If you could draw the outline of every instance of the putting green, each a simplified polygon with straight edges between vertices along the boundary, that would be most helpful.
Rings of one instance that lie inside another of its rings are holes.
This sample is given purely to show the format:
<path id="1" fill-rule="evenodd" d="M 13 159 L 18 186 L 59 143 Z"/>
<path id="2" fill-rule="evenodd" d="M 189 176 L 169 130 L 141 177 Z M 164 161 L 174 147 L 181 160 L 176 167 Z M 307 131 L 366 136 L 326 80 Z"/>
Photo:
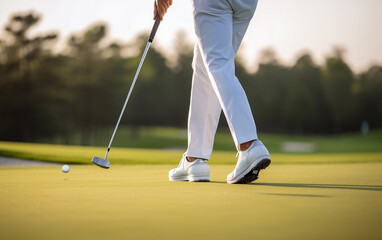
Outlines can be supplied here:
<path id="1" fill-rule="evenodd" d="M 260 172 L 260 178 L 255 184 L 243 185 L 229 185 L 225 183 L 226 174 L 232 170 L 235 165 L 211 165 L 212 183 L 168 182 L 167 177 L 168 170 L 176 165 L 113 165 L 108 171 L 91 165 L 72 165 L 70 173 L 62 174 L 60 167 L 0 168 L 0 239 L 180 239 L 350 239 L 381 239 L 382 197 L 382 163 L 355 163 L 353 164 L 335 164 L 271 165 L 267 170 Z"/>

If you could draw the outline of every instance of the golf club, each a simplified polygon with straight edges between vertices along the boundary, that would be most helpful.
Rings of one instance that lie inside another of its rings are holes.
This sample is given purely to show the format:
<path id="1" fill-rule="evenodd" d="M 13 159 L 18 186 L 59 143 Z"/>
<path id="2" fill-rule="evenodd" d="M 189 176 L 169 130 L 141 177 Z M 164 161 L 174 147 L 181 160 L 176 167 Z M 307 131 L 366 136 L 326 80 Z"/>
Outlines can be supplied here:
<path id="1" fill-rule="evenodd" d="M 150 46 L 153 41 L 161 20 L 160 21 L 159 15 L 156 19 L 154 24 L 142 57 L 139 65 L 135 75 L 129 91 L 125 101 L 121 112 L 113 133 L 108 146 L 106 153 L 105 158 L 96 157 L 93 157 L 92 162 L 98 166 L 102 167 L 107 169 L 110 168 L 110 163 L 107 159 L 113 139 L 117 130 L 121 119 L 125 110 L 126 106 L 131 94 L 138 76 L 147 53 Z"/>

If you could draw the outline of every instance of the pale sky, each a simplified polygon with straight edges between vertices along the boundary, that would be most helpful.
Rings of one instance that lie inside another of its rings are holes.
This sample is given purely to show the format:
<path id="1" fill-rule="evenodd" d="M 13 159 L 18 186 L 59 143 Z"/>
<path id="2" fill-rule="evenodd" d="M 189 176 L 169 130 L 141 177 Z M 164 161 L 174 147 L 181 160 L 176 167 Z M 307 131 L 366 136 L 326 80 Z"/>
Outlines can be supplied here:
<path id="1" fill-rule="evenodd" d="M 267 47 L 273 47 L 285 64 L 292 64 L 300 52 L 309 51 L 317 63 L 322 64 L 324 59 L 331 51 L 334 46 L 343 46 L 347 51 L 346 58 L 352 69 L 358 72 L 365 70 L 372 64 L 376 63 L 382 65 L 382 0 L 259 0 L 258 8 L 245 36 L 241 50 L 245 55 L 248 65 L 254 69 L 261 50 Z M 70 34 L 81 32 L 92 24 L 99 22 L 106 22 L 109 26 L 109 39 L 128 43 L 137 33 L 151 30 L 152 23 L 153 0 L 9 0 L 0 0 L 0 26 L 3 30 L 7 20 L 12 13 L 32 10 L 43 15 L 43 19 L 33 32 L 43 32 L 51 30 L 58 30 L 61 35 L 56 47 L 63 46 Z M 167 52 L 171 52 L 175 35 L 180 29 L 185 30 L 192 42 L 194 38 L 192 17 L 191 0 L 173 0 L 173 5 L 169 10 L 158 31 L 154 44 L 159 46 Z M 1 31 L 0 38 L 4 35 Z"/>

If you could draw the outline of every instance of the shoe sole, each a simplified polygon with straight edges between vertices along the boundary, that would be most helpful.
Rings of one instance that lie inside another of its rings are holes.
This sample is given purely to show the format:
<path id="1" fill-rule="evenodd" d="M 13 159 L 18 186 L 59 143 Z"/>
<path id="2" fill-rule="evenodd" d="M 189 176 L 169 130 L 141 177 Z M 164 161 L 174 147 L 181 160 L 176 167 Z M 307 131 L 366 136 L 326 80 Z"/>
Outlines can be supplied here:
<path id="1" fill-rule="evenodd" d="M 210 177 L 208 176 L 184 176 L 186 177 L 174 178 L 169 178 L 170 181 L 181 181 L 198 182 L 210 182 Z"/>
<path id="2" fill-rule="evenodd" d="M 192 176 L 189 176 L 188 179 L 190 182 L 210 182 L 210 177 L 208 176 L 200 176 L 196 177 Z"/>
<path id="3" fill-rule="evenodd" d="M 258 179 L 258 177 L 260 170 L 266 169 L 271 163 L 271 160 L 269 159 L 263 159 L 248 171 L 242 178 L 232 184 L 247 184 L 252 182 Z"/>

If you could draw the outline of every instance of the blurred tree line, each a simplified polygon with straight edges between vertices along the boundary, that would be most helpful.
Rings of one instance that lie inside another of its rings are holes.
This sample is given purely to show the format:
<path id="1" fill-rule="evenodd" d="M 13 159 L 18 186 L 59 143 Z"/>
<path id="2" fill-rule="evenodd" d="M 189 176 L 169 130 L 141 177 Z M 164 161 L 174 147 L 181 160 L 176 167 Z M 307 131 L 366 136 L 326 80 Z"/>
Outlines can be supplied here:
<path id="1" fill-rule="evenodd" d="M 105 46 L 101 43 L 107 35 L 107 26 L 103 24 L 95 25 L 78 34 L 73 34 L 67 42 L 67 49 L 60 53 L 53 53 L 53 44 L 58 35 L 54 33 L 31 36 L 30 31 L 42 18 L 37 14 L 32 12 L 12 16 L 6 24 L 4 36 L 0 36 L 0 139 L 16 141 L 38 141 L 42 139 L 59 138 L 69 144 L 74 133 L 81 133 L 82 144 L 87 145 L 92 138 L 109 135 L 115 124 L 145 46 L 149 34 L 141 34 L 129 45 L 114 43 Z M 345 61 L 341 49 L 336 49 L 322 67 L 316 65 L 309 54 L 302 54 L 293 66 L 285 66 L 278 61 L 276 54 L 272 49 L 267 49 L 262 52 L 257 73 L 248 73 L 240 60 L 236 62 L 236 73 L 246 91 L 259 129 L 264 132 L 298 134 L 333 134 L 358 130 L 362 122 L 366 121 L 374 128 L 382 127 L 382 66 L 373 66 L 367 71 L 358 75 L 354 74 Z M 168 64 L 168 59 L 154 46 L 148 54 L 121 124 L 132 126 L 153 125 L 186 126 L 192 73 L 192 45 L 188 44 L 184 33 L 180 32 L 174 43 L 176 55 L 173 64 Z M 135 52 L 134 56 L 126 57 L 123 53 L 126 49 Z"/>

